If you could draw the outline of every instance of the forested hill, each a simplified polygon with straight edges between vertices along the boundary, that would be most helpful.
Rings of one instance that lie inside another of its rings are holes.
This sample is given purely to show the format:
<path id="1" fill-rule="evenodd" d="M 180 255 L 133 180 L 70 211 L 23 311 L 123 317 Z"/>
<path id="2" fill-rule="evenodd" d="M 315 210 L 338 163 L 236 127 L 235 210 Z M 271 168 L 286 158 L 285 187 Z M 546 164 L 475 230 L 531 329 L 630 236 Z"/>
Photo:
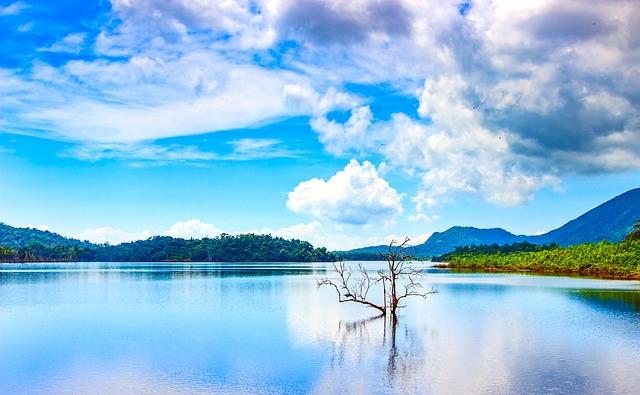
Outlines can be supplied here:
<path id="1" fill-rule="evenodd" d="M 97 261 L 127 261 L 131 262 L 144 261 L 191 261 L 224 262 L 292 262 L 333 261 L 333 255 L 324 248 L 314 248 L 309 242 L 298 240 L 286 240 L 282 238 L 255 234 L 231 235 L 223 234 L 215 238 L 193 239 L 184 239 L 165 236 L 158 236 L 145 240 L 94 249 L 81 256 L 82 260 Z"/>
<path id="2" fill-rule="evenodd" d="M 64 261 L 121 261 L 128 262 L 173 261 L 259 262 L 296 262 L 333 261 L 335 256 L 324 248 L 314 248 L 309 242 L 298 240 L 286 240 L 282 238 L 255 234 L 233 235 L 223 234 L 215 238 L 193 239 L 189 240 L 164 236 L 158 236 L 145 240 L 115 245 L 99 245 L 64 237 L 54 233 L 28 228 L 15 228 L 1 223 L 0 230 L 0 261 L 11 262 Z"/>
<path id="3" fill-rule="evenodd" d="M 47 231 L 43 231 L 32 228 L 27 228 L 13 227 L 0 222 L 0 246 L 5 247 L 14 248 L 25 247 L 31 244 L 38 244 L 51 247 L 56 246 L 82 246 L 89 247 L 91 243 L 64 237 L 58 234 Z"/>

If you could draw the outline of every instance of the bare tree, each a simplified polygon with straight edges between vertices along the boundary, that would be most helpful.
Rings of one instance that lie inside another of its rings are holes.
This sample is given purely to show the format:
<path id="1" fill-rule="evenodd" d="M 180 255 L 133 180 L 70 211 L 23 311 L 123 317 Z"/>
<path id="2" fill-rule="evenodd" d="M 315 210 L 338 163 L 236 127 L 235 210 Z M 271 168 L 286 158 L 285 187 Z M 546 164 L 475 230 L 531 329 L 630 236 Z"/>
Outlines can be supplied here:
<path id="1" fill-rule="evenodd" d="M 318 286 L 331 286 L 337 291 L 339 303 L 350 302 L 359 303 L 378 310 L 383 317 L 389 313 L 395 321 L 397 314 L 397 309 L 403 307 L 403 299 L 414 296 L 425 298 L 429 295 L 438 292 L 433 289 L 425 291 L 419 281 L 423 276 L 422 272 L 414 267 L 409 262 L 415 259 L 405 251 L 410 240 L 407 236 L 402 243 L 398 243 L 394 240 L 389 245 L 387 253 L 380 253 L 381 257 L 387 262 L 387 270 L 380 270 L 373 276 L 366 270 L 362 264 L 358 264 L 356 270 L 358 274 L 354 274 L 354 270 L 342 261 L 334 263 L 333 267 L 338 276 L 337 281 L 326 278 L 318 282 Z M 377 284 L 381 284 L 383 293 L 382 304 L 372 302 L 369 298 L 369 293 L 372 287 Z"/>

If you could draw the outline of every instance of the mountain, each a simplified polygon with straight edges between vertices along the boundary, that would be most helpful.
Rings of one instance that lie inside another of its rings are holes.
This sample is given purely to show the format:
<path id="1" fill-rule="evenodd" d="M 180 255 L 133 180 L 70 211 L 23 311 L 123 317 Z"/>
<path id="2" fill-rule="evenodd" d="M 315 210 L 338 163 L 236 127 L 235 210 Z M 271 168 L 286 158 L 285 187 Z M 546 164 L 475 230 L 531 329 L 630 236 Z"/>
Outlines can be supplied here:
<path id="1" fill-rule="evenodd" d="M 414 254 L 420 256 L 437 256 L 451 251 L 459 246 L 478 245 L 486 244 L 488 245 L 495 244 L 502 245 L 525 241 L 527 236 L 515 235 L 501 228 L 480 229 L 473 227 L 468 227 L 454 226 L 443 232 L 436 232 L 432 234 L 426 242 L 420 245 L 416 246 Z"/>
<path id="2" fill-rule="evenodd" d="M 50 247 L 59 246 L 73 247 L 74 246 L 90 246 L 90 243 L 74 239 L 64 237 L 58 234 L 47 231 L 43 231 L 32 228 L 25 228 L 13 227 L 0 222 L 0 246 L 15 248 L 25 247 L 31 244 L 39 244 Z"/>
<path id="3" fill-rule="evenodd" d="M 603 241 L 620 242 L 631 231 L 636 220 L 640 220 L 640 187 L 626 192 L 602 204 L 562 226 L 545 234 L 538 236 L 529 237 L 528 241 L 538 244 L 556 243 L 562 246 Z"/>
<path id="4" fill-rule="evenodd" d="M 477 245 L 500 245 L 511 244 L 525 241 L 539 245 L 554 243 L 565 246 L 583 243 L 593 243 L 605 240 L 613 242 L 620 242 L 631 231 L 636 220 L 640 220 L 640 187 L 626 192 L 602 204 L 560 227 L 544 234 L 534 236 L 516 235 L 500 228 L 483 229 L 472 227 L 454 226 L 443 232 L 436 232 L 424 243 L 410 248 L 409 253 L 421 257 L 429 257 L 438 256 L 452 251 L 457 247 Z M 364 260 L 367 253 L 371 255 L 379 251 L 386 251 L 387 246 L 372 246 L 349 251 L 342 253 L 346 257 L 357 257 Z"/>

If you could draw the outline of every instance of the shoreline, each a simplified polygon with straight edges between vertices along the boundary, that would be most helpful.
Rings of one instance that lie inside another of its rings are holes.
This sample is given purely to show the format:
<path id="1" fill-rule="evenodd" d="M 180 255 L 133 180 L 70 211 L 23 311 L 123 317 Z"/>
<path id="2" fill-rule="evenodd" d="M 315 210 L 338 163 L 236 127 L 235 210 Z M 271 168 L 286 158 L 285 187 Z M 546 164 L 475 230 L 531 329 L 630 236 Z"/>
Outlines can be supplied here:
<path id="1" fill-rule="evenodd" d="M 576 277 L 590 278 L 608 280 L 617 280 L 640 281 L 640 274 L 617 274 L 604 270 L 561 270 L 526 268 L 501 268 L 493 266 L 473 267 L 463 266 L 459 266 L 449 263 L 441 263 L 433 266 L 433 268 L 446 269 L 459 273 L 467 272 L 486 273 L 503 273 L 547 275 L 555 276 Z"/>

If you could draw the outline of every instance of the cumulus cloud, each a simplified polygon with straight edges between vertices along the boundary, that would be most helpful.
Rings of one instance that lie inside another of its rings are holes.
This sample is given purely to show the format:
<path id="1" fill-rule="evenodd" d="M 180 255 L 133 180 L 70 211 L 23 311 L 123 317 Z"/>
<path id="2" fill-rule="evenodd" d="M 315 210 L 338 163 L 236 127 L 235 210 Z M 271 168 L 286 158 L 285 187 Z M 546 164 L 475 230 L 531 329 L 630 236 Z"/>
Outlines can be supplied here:
<path id="1" fill-rule="evenodd" d="M 634 21 L 640 14 L 632 1 L 592 3 L 588 9 L 578 1 L 512 2 L 491 1 L 472 3 L 471 8 L 461 13 L 456 2 L 406 1 L 402 5 L 410 13 L 411 32 L 383 45 L 373 41 L 357 47 L 346 45 L 319 55 L 312 71 L 325 78 L 340 73 L 344 79 L 369 83 L 390 82 L 400 90 L 417 92 L 419 120 L 403 113 L 395 114 L 390 122 L 373 122 L 360 128 L 316 117 L 311 122 L 329 153 L 341 154 L 345 151 L 383 153 L 388 164 L 419 178 L 423 195 L 430 199 L 442 199 L 461 192 L 477 194 L 494 203 L 512 205 L 529 201 L 538 189 L 547 186 L 557 188 L 561 179 L 568 175 L 636 169 L 640 168 L 640 151 L 635 141 L 640 141 L 638 82 L 637 58 L 640 54 L 640 29 Z M 412 218 L 428 220 L 424 204 Z"/>
<path id="2" fill-rule="evenodd" d="M 144 240 L 154 235 L 151 231 L 145 230 L 138 232 L 133 232 L 107 226 L 87 229 L 79 233 L 70 236 L 80 240 L 87 240 L 94 243 L 109 243 L 113 245 L 128 242 L 139 240 Z M 198 239 L 208 237 L 214 237 L 222 233 L 215 225 L 204 222 L 198 219 L 189 219 L 191 220 L 179 221 L 174 224 L 168 229 L 161 234 L 164 235 L 179 238 L 189 239 L 193 238 Z"/>
<path id="3" fill-rule="evenodd" d="M 379 176 L 375 168 L 371 163 L 366 161 L 361 164 L 354 158 L 346 167 L 327 180 L 315 178 L 302 182 L 292 191 L 288 193 L 287 207 L 294 212 L 305 214 L 318 219 L 327 219 L 341 224 L 364 225 L 390 221 L 402 213 L 402 196 L 383 179 Z"/>
<path id="4" fill-rule="evenodd" d="M 0 108 L 4 130 L 95 144 L 115 144 L 148 142 L 162 138 L 257 125 L 287 116 L 306 115 L 329 154 L 379 154 L 389 165 L 415 177 L 420 189 L 416 194 L 440 201 L 458 193 L 473 193 L 497 204 L 520 204 L 529 200 L 540 188 L 557 185 L 567 175 L 640 169 L 640 95 L 640 24 L 640 10 L 635 1 L 593 2 L 549 0 L 532 2 L 474 1 L 461 13 L 460 1 L 412 0 L 303 1 L 271 0 L 210 2 L 179 0 L 112 0 L 113 23 L 103 26 L 94 41 L 81 44 L 94 49 L 95 59 L 67 61 L 55 66 L 37 62 L 24 70 L 0 70 Z M 384 84 L 419 101 L 417 116 L 400 113 L 380 122 L 366 100 L 344 92 L 349 83 Z M 348 121 L 339 122 L 328 115 L 335 109 L 351 111 Z M 424 203 L 411 217 L 425 221 L 432 215 Z M 23 6 L 21 2 L 0 8 L 0 14 L 17 13 Z M 275 146 L 254 148 L 273 152 Z M 67 38 L 80 44 L 80 35 Z M 177 157 L 194 154 L 182 151 Z"/>
<path id="5" fill-rule="evenodd" d="M 392 241 L 404 240 L 406 235 L 398 236 L 400 235 L 391 234 L 384 236 L 366 236 L 338 224 L 333 223 L 330 221 L 321 221 L 315 220 L 307 223 L 300 223 L 285 227 L 276 229 L 266 228 L 251 231 L 251 233 L 266 234 L 287 239 L 298 239 L 308 241 L 316 247 L 324 247 L 333 251 L 355 249 L 363 246 L 388 244 Z M 428 232 L 411 237 L 410 245 L 415 245 L 423 243 L 432 233 Z"/>
<path id="6" fill-rule="evenodd" d="M 279 228 L 265 228 L 236 231 L 222 231 L 213 224 L 205 222 L 199 219 L 191 219 L 177 222 L 160 234 L 177 238 L 192 239 L 212 238 L 224 233 L 233 235 L 249 233 L 270 235 L 287 239 L 296 239 L 308 241 L 315 247 L 324 247 L 330 250 L 345 250 L 357 248 L 367 245 L 374 245 L 387 244 L 392 240 L 403 240 L 405 236 L 390 234 L 386 236 L 369 236 L 353 232 L 343 226 L 327 221 L 314 220 L 306 223 L 299 223 Z M 112 245 L 139 240 L 145 240 L 156 234 L 146 230 L 138 232 L 134 232 L 108 226 L 87 229 L 79 233 L 68 236 L 82 240 L 87 240 L 94 243 L 108 243 Z M 423 243 L 431 233 L 424 233 L 411 238 L 411 245 Z M 25 225 L 40 230 L 50 230 L 45 226 Z"/>
<path id="7" fill-rule="evenodd" d="M 191 238 L 198 239 L 218 236 L 221 232 L 215 225 L 204 222 L 198 219 L 189 219 L 191 220 L 180 221 L 171 226 L 164 234 L 165 235 L 178 238 L 191 239 Z"/>
<path id="8" fill-rule="evenodd" d="M 339 123 L 333 120 L 328 120 L 325 114 L 311 120 L 310 124 L 312 129 L 316 131 L 319 135 L 319 139 L 324 145 L 326 150 L 331 153 L 336 155 L 340 155 L 355 148 L 359 150 L 366 148 L 368 143 L 367 132 L 372 123 L 373 114 L 368 106 L 361 106 L 351 110 L 350 118 L 344 123 Z"/>

